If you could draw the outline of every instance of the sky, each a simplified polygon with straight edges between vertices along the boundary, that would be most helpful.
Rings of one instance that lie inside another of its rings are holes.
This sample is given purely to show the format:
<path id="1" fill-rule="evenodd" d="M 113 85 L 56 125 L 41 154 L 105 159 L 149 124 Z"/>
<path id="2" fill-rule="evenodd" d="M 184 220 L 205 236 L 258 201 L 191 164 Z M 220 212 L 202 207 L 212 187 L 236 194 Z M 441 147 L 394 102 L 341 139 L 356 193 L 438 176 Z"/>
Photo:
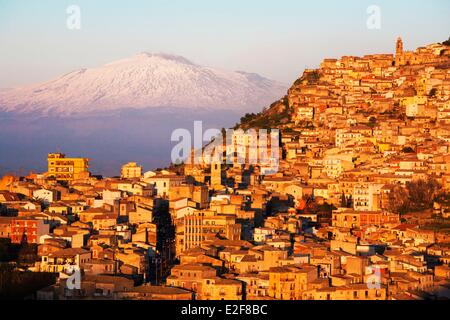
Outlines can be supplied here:
<path id="1" fill-rule="evenodd" d="M 230 70 L 239 70 L 258 73 L 269 78 L 289 84 L 300 76 L 305 68 L 317 67 L 323 58 L 374 53 L 390 53 L 394 51 L 396 37 L 402 36 L 407 50 L 431 43 L 445 41 L 450 35 L 450 0 L 324 0 L 307 1 L 297 0 L 69 0 L 0 0 L 0 89 L 45 81 L 80 68 L 95 67 L 142 52 L 167 53 L 181 55 L 198 64 Z M 73 4 L 80 8 L 80 29 L 70 30 L 67 26 L 67 20 L 71 15 L 65 11 Z M 371 15 L 366 11 L 371 4 L 380 8 L 380 29 L 369 29 L 366 24 Z"/>

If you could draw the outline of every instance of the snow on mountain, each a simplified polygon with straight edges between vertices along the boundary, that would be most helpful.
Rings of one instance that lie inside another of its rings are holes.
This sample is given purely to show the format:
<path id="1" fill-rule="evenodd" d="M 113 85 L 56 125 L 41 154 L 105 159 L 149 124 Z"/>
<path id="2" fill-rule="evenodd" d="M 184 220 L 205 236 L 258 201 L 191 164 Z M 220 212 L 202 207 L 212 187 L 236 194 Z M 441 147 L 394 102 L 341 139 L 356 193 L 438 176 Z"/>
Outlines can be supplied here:
<path id="1" fill-rule="evenodd" d="M 153 107 L 169 107 L 220 109 L 230 109 L 242 112 L 261 109 L 285 94 L 287 89 L 285 85 L 251 73 L 225 71 L 197 65 L 182 57 L 165 54 L 140 53 L 130 58 L 110 63 L 98 68 L 83 69 L 69 73 L 58 78 L 44 83 L 0 91 L 0 111 L 19 113 L 30 113 L 67 115 L 107 111 L 129 108 L 143 109 Z"/>

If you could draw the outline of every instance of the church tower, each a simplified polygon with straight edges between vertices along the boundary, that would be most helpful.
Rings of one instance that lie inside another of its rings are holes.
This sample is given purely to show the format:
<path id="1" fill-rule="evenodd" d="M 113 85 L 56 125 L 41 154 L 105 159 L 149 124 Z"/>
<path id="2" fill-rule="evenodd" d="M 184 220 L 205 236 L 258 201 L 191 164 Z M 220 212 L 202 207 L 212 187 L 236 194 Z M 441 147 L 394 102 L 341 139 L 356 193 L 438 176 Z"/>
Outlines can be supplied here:
<path id="1" fill-rule="evenodd" d="M 401 65 L 401 63 L 404 51 L 403 41 L 402 40 L 400 36 L 397 40 L 396 45 L 395 65 L 397 67 Z"/>
<path id="2" fill-rule="evenodd" d="M 403 42 L 400 36 L 397 40 L 396 45 L 396 54 L 397 56 L 403 54 Z"/>

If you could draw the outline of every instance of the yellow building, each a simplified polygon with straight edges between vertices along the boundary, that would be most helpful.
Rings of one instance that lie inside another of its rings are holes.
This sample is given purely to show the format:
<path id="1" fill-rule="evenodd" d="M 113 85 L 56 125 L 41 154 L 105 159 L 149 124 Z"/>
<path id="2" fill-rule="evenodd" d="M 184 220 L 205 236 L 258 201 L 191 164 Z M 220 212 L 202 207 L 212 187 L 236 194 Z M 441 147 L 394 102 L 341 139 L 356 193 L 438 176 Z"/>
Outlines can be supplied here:
<path id="1" fill-rule="evenodd" d="M 47 272 L 54 273 L 65 272 L 69 266 L 83 267 L 85 263 L 90 262 L 93 254 L 89 251 L 79 248 L 68 248 L 66 249 L 62 249 L 42 256 L 41 261 L 39 265 L 39 270 L 42 272 Z"/>
<path id="2" fill-rule="evenodd" d="M 79 179 L 88 178 L 89 176 L 88 168 L 89 166 L 89 160 L 86 158 L 66 158 L 64 154 L 58 153 L 48 154 L 48 175 L 55 178 L 60 181 L 71 181 Z"/>
<path id="3" fill-rule="evenodd" d="M 195 292 L 196 296 L 196 300 L 211 300 L 215 301 L 222 300 L 228 300 L 232 301 L 237 300 L 242 300 L 243 292 L 243 286 L 242 282 L 235 280 L 221 278 L 217 276 L 217 270 L 214 268 L 209 266 L 198 264 L 177 265 L 171 270 L 171 274 L 167 279 L 167 286 L 189 290 Z"/>
<path id="4" fill-rule="evenodd" d="M 269 297 L 280 300 L 301 300 L 302 294 L 313 287 L 314 287 L 313 282 L 318 279 L 318 268 L 314 266 L 305 265 L 301 267 L 292 266 L 278 267 L 271 268 L 269 271 L 269 286 L 268 293 Z"/>
<path id="5" fill-rule="evenodd" d="M 213 163 L 211 166 L 211 187 L 217 189 L 222 189 L 222 167 L 220 162 L 216 162 L 218 163 Z"/>
<path id="6" fill-rule="evenodd" d="M 140 178 L 142 175 L 142 167 L 137 165 L 138 164 L 134 162 L 130 162 L 122 166 L 121 171 L 121 177 L 125 179 L 129 179 Z"/>
<path id="7" fill-rule="evenodd" d="M 242 226 L 236 223 L 236 215 L 227 215 L 217 214 L 216 212 L 208 210 L 204 210 L 202 211 L 196 211 L 192 214 L 184 216 L 183 221 L 183 231 L 176 236 L 183 239 L 180 243 L 180 247 L 177 247 L 177 253 L 181 253 L 186 250 L 199 246 L 206 240 L 214 239 L 217 234 L 229 240 L 240 240 Z"/>
<path id="8" fill-rule="evenodd" d="M 217 301 L 221 300 L 234 301 L 238 301 L 243 299 L 243 285 L 240 281 L 229 279 L 224 279 L 217 277 L 210 279 L 203 279 L 202 287 L 202 291 L 198 294 L 197 298 L 200 300 L 208 300 Z"/>
<path id="9" fill-rule="evenodd" d="M 334 287 L 315 289 L 302 293 L 302 300 L 335 300 L 339 301 L 360 300 L 373 300 L 387 300 L 387 292 L 386 287 L 382 286 L 379 288 L 371 288 L 366 284 L 353 284 L 345 286 L 339 287 Z"/>

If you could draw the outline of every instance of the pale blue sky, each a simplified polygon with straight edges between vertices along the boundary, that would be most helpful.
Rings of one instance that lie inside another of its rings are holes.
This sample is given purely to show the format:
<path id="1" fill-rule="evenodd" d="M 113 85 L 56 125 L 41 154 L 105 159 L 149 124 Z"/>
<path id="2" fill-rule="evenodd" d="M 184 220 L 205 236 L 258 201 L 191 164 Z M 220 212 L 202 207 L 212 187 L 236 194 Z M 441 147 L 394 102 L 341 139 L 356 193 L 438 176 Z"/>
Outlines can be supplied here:
<path id="1" fill-rule="evenodd" d="M 132 55 L 141 51 L 162 52 L 182 55 L 196 63 L 231 70 L 241 70 L 260 73 L 265 76 L 288 83 L 296 79 L 305 67 L 316 67 L 323 58 L 370 53 L 393 52 L 396 36 L 402 36 L 408 49 L 434 42 L 441 42 L 450 36 L 450 0 L 322 0 L 309 1 L 291 0 L 69 0 L 0 0 L 0 88 L 21 85 L 45 80 L 84 67 L 93 67 Z M 66 8 L 73 3 L 81 8 L 82 28 L 78 31 L 71 31 L 66 28 Z M 381 30 L 370 30 L 365 26 L 368 16 L 366 12 L 368 5 L 379 5 L 382 11 Z"/>

